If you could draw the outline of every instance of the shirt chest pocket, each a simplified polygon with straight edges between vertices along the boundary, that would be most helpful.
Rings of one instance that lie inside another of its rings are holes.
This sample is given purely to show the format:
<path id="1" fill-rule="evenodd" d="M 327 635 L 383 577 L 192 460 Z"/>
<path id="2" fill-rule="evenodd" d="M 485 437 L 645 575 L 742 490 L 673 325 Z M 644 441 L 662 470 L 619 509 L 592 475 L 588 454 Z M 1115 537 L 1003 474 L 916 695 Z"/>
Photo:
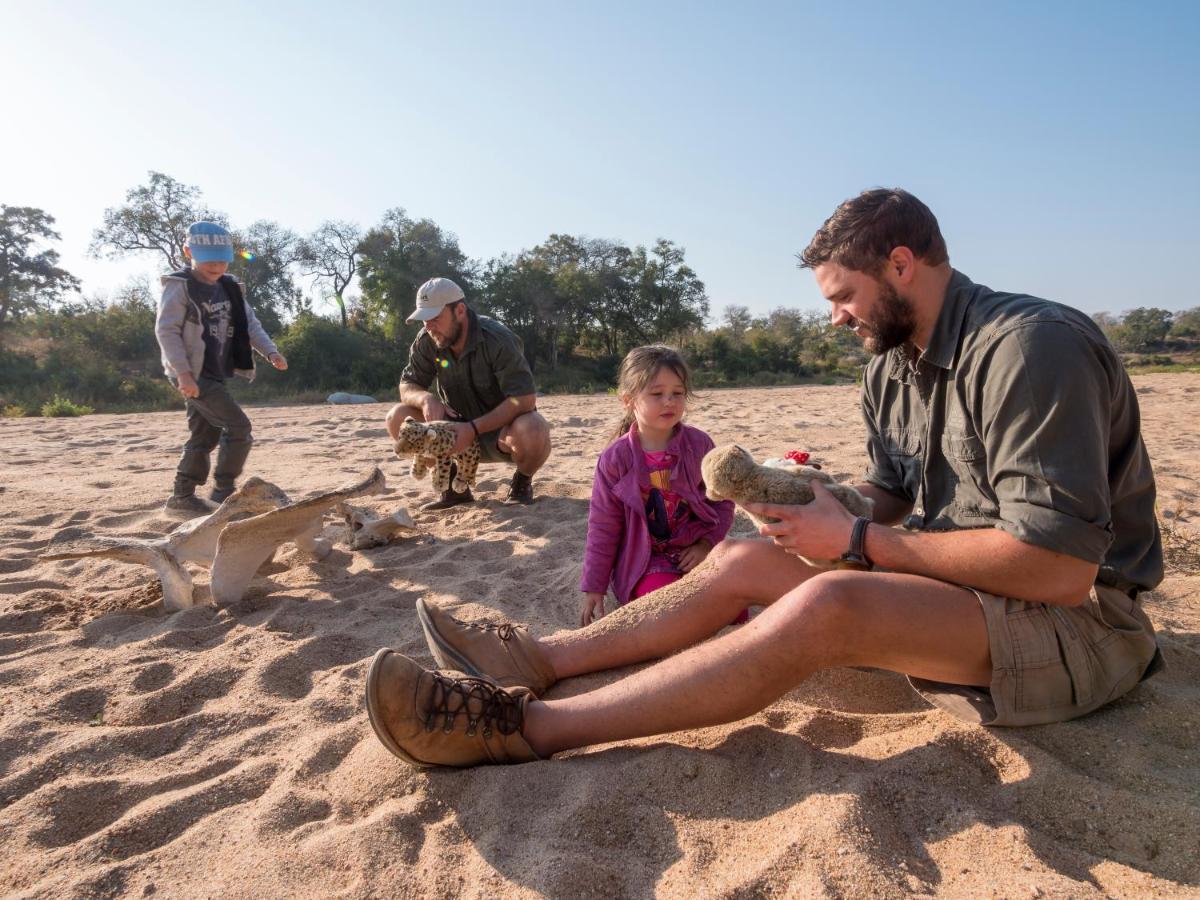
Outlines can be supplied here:
<path id="1" fill-rule="evenodd" d="M 883 447 L 891 464 L 895 469 L 908 496 L 914 498 L 921 484 L 923 463 L 923 454 L 922 437 L 917 430 L 901 428 L 884 428 L 880 435 Z"/>
<path id="2" fill-rule="evenodd" d="M 952 423 L 943 434 L 941 447 L 954 483 L 950 485 L 954 503 L 960 512 L 970 515 L 993 517 L 998 514 L 999 508 L 988 481 L 986 452 L 982 440 L 966 427 Z"/>

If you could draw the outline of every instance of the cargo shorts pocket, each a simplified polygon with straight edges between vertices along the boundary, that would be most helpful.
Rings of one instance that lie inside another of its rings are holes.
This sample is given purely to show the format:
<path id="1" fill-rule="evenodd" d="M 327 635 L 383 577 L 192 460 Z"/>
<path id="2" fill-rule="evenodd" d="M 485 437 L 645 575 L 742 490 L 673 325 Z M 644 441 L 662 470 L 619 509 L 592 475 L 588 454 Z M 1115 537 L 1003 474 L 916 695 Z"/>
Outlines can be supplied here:
<path id="1" fill-rule="evenodd" d="M 1095 696 L 1095 674 L 1091 661 L 1092 648 L 1062 609 L 1036 604 L 1012 611 L 1005 618 L 1011 646 L 1014 687 L 1013 703 L 1017 711 L 1028 711 L 1090 706 Z"/>

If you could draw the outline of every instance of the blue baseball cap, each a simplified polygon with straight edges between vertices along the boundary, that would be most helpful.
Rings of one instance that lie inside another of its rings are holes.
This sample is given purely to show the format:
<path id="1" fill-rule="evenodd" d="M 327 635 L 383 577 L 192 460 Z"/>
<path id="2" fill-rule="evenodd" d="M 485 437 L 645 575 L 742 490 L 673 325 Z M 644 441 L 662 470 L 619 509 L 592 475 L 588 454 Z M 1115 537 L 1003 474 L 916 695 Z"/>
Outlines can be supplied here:
<path id="1" fill-rule="evenodd" d="M 187 245 L 191 258 L 196 262 L 233 262 L 234 256 L 232 237 L 224 227 L 212 222 L 201 221 L 193 224 L 188 229 Z"/>

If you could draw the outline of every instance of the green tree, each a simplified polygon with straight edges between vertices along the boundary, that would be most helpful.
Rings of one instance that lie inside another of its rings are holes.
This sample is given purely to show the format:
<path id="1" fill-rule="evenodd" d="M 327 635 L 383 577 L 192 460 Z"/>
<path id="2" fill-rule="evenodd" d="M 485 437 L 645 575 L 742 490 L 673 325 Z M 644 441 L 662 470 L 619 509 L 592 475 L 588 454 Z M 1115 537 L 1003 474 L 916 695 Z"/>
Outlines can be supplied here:
<path id="1" fill-rule="evenodd" d="M 300 291 L 291 275 L 299 257 L 300 241 L 295 233 L 273 221 L 259 220 L 235 235 L 235 243 L 245 251 L 237 254 L 230 271 L 245 284 L 247 295 L 265 329 L 271 334 L 280 330 L 284 313 L 297 314 L 301 307 Z"/>
<path id="2" fill-rule="evenodd" d="M 1200 338 L 1200 307 L 1195 307 L 1190 309 L 1178 312 L 1174 316 L 1169 336 L 1173 338 L 1187 338 L 1191 339 Z"/>
<path id="3" fill-rule="evenodd" d="M 59 298 L 64 292 L 79 289 L 79 280 L 57 265 L 60 256 L 54 249 L 38 249 L 39 242 L 60 240 L 60 235 L 52 229 L 55 219 L 40 208 L 0 205 L 0 327 L 10 320 Z"/>
<path id="4" fill-rule="evenodd" d="M 1120 325 L 1115 331 L 1116 342 L 1119 349 L 1128 351 L 1143 352 L 1160 347 L 1172 326 L 1172 313 L 1168 310 L 1156 308 L 1137 308 L 1126 313 L 1123 317 Z"/>
<path id="5" fill-rule="evenodd" d="M 188 227 L 195 221 L 212 221 L 227 227 L 227 218 L 204 205 L 199 187 L 182 184 L 164 173 L 149 171 L 149 184 L 132 188 L 127 192 L 124 205 L 104 210 L 102 225 L 94 231 L 90 251 L 94 257 L 117 258 L 136 252 L 155 252 L 160 254 L 172 272 L 185 266 L 184 249 Z"/>
<path id="6" fill-rule="evenodd" d="M 392 208 L 385 213 L 382 221 L 362 239 L 359 275 L 364 307 L 368 321 L 379 326 L 388 337 L 401 342 L 413 340 L 419 327 L 405 321 L 415 302 L 416 293 L 421 284 L 433 277 L 447 277 L 459 284 L 473 306 L 477 306 L 475 268 L 461 250 L 454 234 L 445 231 L 430 219 L 413 220 L 402 208 Z"/>

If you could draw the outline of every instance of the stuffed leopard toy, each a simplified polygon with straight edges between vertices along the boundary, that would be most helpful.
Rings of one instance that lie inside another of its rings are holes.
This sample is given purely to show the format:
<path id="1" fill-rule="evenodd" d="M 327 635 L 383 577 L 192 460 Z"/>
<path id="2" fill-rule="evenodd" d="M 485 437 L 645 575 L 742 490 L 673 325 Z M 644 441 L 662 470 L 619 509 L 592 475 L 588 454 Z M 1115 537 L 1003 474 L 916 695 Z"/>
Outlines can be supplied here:
<path id="1" fill-rule="evenodd" d="M 413 455 L 411 474 L 419 480 L 432 468 L 432 483 L 435 490 L 445 492 L 451 488 L 451 465 L 456 463 L 456 474 L 453 480 L 453 491 L 463 493 L 476 483 L 476 475 L 481 456 L 479 444 L 477 440 L 461 453 L 451 456 L 450 451 L 456 440 L 455 431 L 444 422 L 425 423 L 406 416 L 393 449 L 398 457 Z"/>

